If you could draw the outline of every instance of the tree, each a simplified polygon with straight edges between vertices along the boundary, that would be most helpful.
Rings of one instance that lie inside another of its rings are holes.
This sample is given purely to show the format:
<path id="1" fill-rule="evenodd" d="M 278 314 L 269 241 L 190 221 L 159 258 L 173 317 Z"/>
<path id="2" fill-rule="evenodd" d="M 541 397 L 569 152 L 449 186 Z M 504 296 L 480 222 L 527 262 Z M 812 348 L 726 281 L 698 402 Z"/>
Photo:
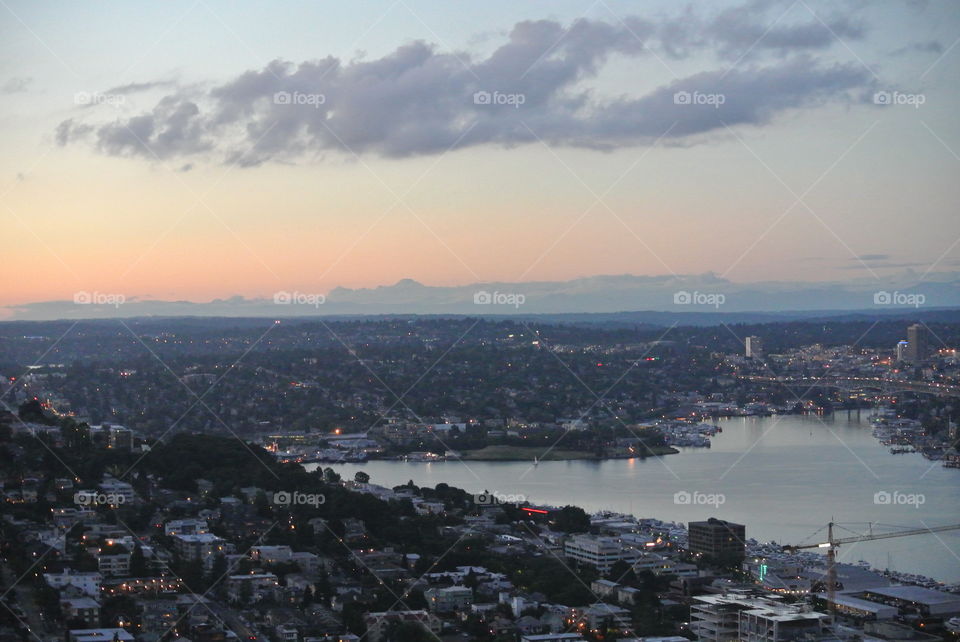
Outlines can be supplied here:
<path id="1" fill-rule="evenodd" d="M 357 471 L 354 480 L 358 483 L 366 484 L 370 482 L 370 475 L 363 471 Z"/>
<path id="2" fill-rule="evenodd" d="M 576 532 L 585 532 L 589 530 L 590 524 L 590 518 L 582 508 L 574 506 L 565 506 L 556 513 L 555 521 L 555 525 L 557 529 L 567 533 Z"/>
<path id="3" fill-rule="evenodd" d="M 386 638 L 389 642 L 429 642 L 436 639 L 423 625 L 417 622 L 408 621 L 404 622 L 395 623 L 388 627 Z"/>
<path id="4" fill-rule="evenodd" d="M 228 568 L 227 562 L 224 555 L 221 553 L 215 556 L 208 574 L 207 575 L 206 582 L 208 586 L 212 586 L 220 580 L 227 574 Z"/>
<path id="5" fill-rule="evenodd" d="M 328 467 L 324 469 L 323 474 L 324 481 L 329 484 L 338 484 L 341 480 L 341 476 L 332 469 L 333 468 Z"/>
<path id="6" fill-rule="evenodd" d="M 141 546 L 138 542 L 135 546 L 130 559 L 130 573 L 132 577 L 143 577 L 147 575 L 147 566 L 145 557 Z"/>

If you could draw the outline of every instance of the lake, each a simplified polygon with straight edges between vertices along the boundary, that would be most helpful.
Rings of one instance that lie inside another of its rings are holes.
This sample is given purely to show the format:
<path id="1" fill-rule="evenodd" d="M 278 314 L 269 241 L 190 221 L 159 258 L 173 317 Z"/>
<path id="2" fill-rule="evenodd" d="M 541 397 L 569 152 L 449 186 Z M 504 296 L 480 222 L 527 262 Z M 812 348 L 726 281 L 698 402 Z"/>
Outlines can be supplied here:
<path id="1" fill-rule="evenodd" d="M 876 532 L 960 523 L 960 469 L 947 469 L 916 454 L 893 454 L 872 435 L 867 413 L 845 412 L 830 416 L 785 416 L 721 419 L 722 432 L 714 437 L 710 449 L 681 449 L 682 453 L 658 458 L 594 461 L 499 462 L 448 462 L 428 463 L 389 461 L 331 465 L 347 479 L 360 469 L 371 475 L 371 482 L 391 487 L 412 480 L 419 486 L 432 486 L 442 482 L 474 492 L 487 490 L 552 505 L 578 505 L 590 512 L 607 509 L 670 521 L 686 522 L 713 516 L 745 524 L 748 537 L 785 544 L 822 542 L 825 534 L 813 535 L 831 520 L 854 532 L 837 529 L 838 537 L 868 532 L 872 522 Z M 949 583 L 960 582 L 960 530 L 846 545 L 839 549 L 840 561 L 866 560 L 876 568 L 923 574 Z"/>

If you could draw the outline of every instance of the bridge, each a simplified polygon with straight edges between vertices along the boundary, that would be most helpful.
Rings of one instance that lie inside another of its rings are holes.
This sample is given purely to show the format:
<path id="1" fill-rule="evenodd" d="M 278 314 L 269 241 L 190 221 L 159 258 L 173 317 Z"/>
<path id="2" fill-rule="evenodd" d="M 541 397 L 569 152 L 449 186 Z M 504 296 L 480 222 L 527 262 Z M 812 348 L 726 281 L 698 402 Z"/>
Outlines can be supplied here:
<path id="1" fill-rule="evenodd" d="M 796 386 L 810 388 L 835 388 L 849 391 L 856 390 L 876 390 L 883 393 L 889 393 L 905 391 L 952 397 L 960 397 L 960 386 L 922 381 L 907 381 L 878 377 L 874 378 L 868 377 L 841 376 L 819 377 L 750 376 L 739 376 L 738 379 L 759 383 L 775 383 L 787 386 Z"/>

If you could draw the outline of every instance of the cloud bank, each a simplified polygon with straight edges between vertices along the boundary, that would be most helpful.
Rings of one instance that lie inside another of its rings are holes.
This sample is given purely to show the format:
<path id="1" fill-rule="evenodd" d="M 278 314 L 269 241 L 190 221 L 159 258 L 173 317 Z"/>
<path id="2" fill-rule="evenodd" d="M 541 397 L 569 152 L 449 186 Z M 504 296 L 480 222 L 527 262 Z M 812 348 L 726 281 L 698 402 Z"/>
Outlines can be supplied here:
<path id="1" fill-rule="evenodd" d="M 865 27 L 843 16 L 780 23 L 764 16 L 777 3 L 759 0 L 703 18 L 690 14 L 656 21 L 633 16 L 613 22 L 579 19 L 568 25 L 545 19 L 514 24 L 504 42 L 484 58 L 463 51 L 445 52 L 423 41 L 405 44 L 378 59 L 345 61 L 333 56 L 299 63 L 278 60 L 201 90 L 160 81 L 134 82 L 112 90 L 120 95 L 164 92 L 150 109 L 104 119 L 108 106 L 91 111 L 100 116 L 67 119 L 55 130 L 57 144 L 85 143 L 108 155 L 163 160 L 206 156 L 251 167 L 268 161 L 305 162 L 332 152 L 399 158 L 442 153 L 448 149 L 487 145 L 510 147 L 542 141 L 550 145 L 605 150 L 647 145 L 661 139 L 687 145 L 728 127 L 766 125 L 784 111 L 818 107 L 830 101 L 861 101 L 872 84 L 872 74 L 860 64 L 828 62 L 815 55 L 835 45 L 837 38 L 860 39 Z M 637 96 L 637 87 L 610 88 L 602 82 L 602 66 L 615 56 L 642 61 L 659 74 L 667 60 L 687 59 L 695 54 L 716 61 L 717 68 L 679 77 Z"/>

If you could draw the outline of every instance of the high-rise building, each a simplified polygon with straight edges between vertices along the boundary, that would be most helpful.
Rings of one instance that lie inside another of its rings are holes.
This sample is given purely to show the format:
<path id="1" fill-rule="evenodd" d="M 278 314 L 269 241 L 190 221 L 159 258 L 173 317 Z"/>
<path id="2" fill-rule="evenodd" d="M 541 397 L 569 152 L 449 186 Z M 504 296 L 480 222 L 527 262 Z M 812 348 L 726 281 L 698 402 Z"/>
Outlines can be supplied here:
<path id="1" fill-rule="evenodd" d="M 761 358 L 764 356 L 764 352 L 762 340 L 758 337 L 754 336 L 748 336 L 745 340 L 745 353 L 746 357 L 755 358 Z"/>
<path id="2" fill-rule="evenodd" d="M 927 358 L 929 347 L 929 330 L 923 325 L 918 323 L 912 325 L 907 328 L 907 347 L 905 351 L 905 361 L 914 363 L 922 361 Z"/>
<path id="3" fill-rule="evenodd" d="M 905 340 L 897 342 L 897 361 L 905 361 L 907 357 L 907 347 L 911 344 Z"/>
<path id="4" fill-rule="evenodd" d="M 710 518 L 706 521 L 688 522 L 688 548 L 691 552 L 707 555 L 715 558 L 728 557 L 742 559 L 745 555 L 745 526 L 727 521 L 714 518 Z"/>

